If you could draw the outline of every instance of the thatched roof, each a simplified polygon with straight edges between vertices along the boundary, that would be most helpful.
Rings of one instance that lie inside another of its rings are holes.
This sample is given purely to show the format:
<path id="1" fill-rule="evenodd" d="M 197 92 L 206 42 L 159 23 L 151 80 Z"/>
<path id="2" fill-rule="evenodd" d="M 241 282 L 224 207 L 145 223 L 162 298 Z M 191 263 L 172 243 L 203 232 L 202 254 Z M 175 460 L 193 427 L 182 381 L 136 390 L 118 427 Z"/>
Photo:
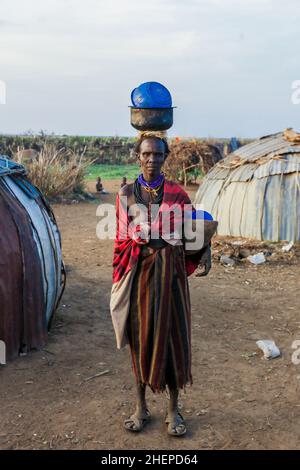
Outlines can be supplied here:
<path id="1" fill-rule="evenodd" d="M 180 141 L 173 140 L 170 145 L 170 153 L 164 165 L 164 170 L 166 174 L 170 179 L 179 180 L 179 176 L 182 171 L 183 167 L 186 168 L 187 173 L 194 170 L 195 168 L 199 168 L 203 174 L 207 174 L 210 169 L 219 161 L 223 158 L 223 156 L 219 148 L 215 145 L 206 142 L 202 142 L 194 140 L 178 140 Z M 182 181 L 184 178 L 182 175 Z"/>

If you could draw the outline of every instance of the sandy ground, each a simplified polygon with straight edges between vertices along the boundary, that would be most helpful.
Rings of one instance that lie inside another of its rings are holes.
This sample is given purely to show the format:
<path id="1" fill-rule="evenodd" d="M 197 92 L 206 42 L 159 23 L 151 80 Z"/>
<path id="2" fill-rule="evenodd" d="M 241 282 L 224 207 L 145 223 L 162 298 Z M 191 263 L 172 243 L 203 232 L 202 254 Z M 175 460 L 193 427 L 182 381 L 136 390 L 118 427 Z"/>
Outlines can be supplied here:
<path id="1" fill-rule="evenodd" d="M 0 368 L 0 449 L 265 449 L 291 449 L 300 447 L 300 367 L 292 363 L 292 342 L 300 338 L 299 296 L 300 258 L 268 263 L 256 267 L 249 264 L 227 268 L 215 262 L 208 278 L 190 277 L 192 303 L 193 331 L 193 367 L 194 385 L 179 397 L 182 411 L 187 421 L 188 433 L 182 440 L 167 436 L 163 419 L 166 403 L 166 396 L 148 394 L 153 420 L 142 434 L 132 434 L 122 428 L 122 421 L 134 410 L 134 385 L 128 349 L 116 350 L 109 310 L 111 279 L 112 241 L 98 241 L 95 234 L 97 203 L 82 203 L 70 205 L 53 206 L 62 232 L 64 257 L 68 272 L 67 288 L 44 351 L 32 353 Z M 264 360 L 255 343 L 259 339 L 274 339 L 282 351 L 282 357 L 270 361 Z M 112 193 L 118 188 L 118 183 L 104 183 Z M 102 197 L 103 202 L 114 201 L 114 194 Z M 103 375 L 92 377 L 104 371 L 109 371 Z"/>

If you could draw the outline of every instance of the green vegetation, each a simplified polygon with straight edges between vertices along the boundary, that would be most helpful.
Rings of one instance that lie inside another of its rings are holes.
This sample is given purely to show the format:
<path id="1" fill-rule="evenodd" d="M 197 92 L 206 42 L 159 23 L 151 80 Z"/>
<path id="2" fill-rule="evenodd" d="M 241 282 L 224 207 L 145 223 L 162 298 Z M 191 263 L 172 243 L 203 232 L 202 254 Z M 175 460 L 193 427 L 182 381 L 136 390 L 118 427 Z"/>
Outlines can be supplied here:
<path id="1" fill-rule="evenodd" d="M 136 139 L 131 137 L 107 137 L 85 136 L 69 136 L 65 135 L 61 136 L 51 134 L 49 135 L 42 131 L 37 134 L 29 133 L 22 135 L 0 135 L 0 154 L 4 154 L 11 157 L 20 150 L 27 149 L 33 149 L 40 153 L 45 144 L 55 146 L 57 150 L 69 150 L 77 154 L 84 155 L 85 159 L 96 161 L 96 163 L 110 163 L 114 164 L 129 163 L 133 160 L 131 153 Z"/>
<path id="2" fill-rule="evenodd" d="M 103 180 L 112 179 L 120 179 L 125 175 L 130 181 L 137 176 L 139 169 L 136 163 L 136 156 L 133 150 L 137 137 L 119 137 L 75 136 L 49 134 L 43 131 L 36 133 L 30 131 L 22 135 L 0 135 L 0 153 L 17 160 L 21 158 L 24 164 L 30 160 L 31 166 L 34 170 L 34 177 L 40 187 L 44 188 L 44 170 L 48 176 L 52 173 L 56 174 L 56 180 L 53 184 L 53 189 L 47 187 L 44 191 L 50 193 L 58 191 L 59 184 L 68 173 L 71 178 L 75 178 L 76 182 L 72 183 L 72 191 L 83 182 L 81 177 L 87 180 L 95 180 L 99 175 Z M 164 168 L 166 175 L 176 181 L 188 183 L 202 177 L 220 158 L 228 153 L 229 139 L 214 138 L 202 139 L 196 138 L 182 139 L 178 138 L 169 138 L 171 153 Z M 73 172 L 71 166 L 66 170 L 66 165 L 69 161 L 71 154 L 73 158 L 80 159 L 81 165 L 77 179 L 75 168 Z M 61 156 L 52 163 L 56 165 L 55 172 L 50 159 L 47 154 L 57 154 Z M 249 143 L 246 139 L 239 139 L 241 144 Z M 59 175 L 59 165 L 63 166 Z M 49 178 L 48 184 L 52 183 Z"/>
<path id="3" fill-rule="evenodd" d="M 75 136 L 47 134 L 43 131 L 37 133 L 29 132 L 22 135 L 0 135 L 0 154 L 4 154 L 11 157 L 20 150 L 27 149 L 33 149 L 40 153 L 45 144 L 50 144 L 56 147 L 57 150 L 69 150 L 77 154 L 84 155 L 84 158 L 98 164 L 128 164 L 135 163 L 135 157 L 132 153 L 133 148 L 136 141 L 136 137 L 119 137 Z M 222 149 L 228 145 L 230 139 L 216 138 L 191 138 L 185 140 L 200 143 L 204 143 L 218 145 Z M 239 139 L 242 145 L 248 143 L 250 139 Z M 171 143 L 177 139 L 169 139 Z"/>
<path id="4" fill-rule="evenodd" d="M 119 179 L 121 180 L 124 175 L 130 180 L 136 178 L 139 172 L 139 166 L 136 164 L 117 165 L 99 164 L 95 164 L 88 167 L 86 174 L 86 180 L 95 180 L 99 176 L 104 180 L 115 179 Z"/>

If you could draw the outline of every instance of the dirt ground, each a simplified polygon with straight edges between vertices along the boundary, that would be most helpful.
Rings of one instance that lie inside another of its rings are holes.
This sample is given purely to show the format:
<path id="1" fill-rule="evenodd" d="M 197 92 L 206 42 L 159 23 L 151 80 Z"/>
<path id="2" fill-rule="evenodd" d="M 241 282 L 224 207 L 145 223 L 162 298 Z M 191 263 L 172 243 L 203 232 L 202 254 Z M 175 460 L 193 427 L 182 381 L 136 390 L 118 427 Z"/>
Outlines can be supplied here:
<path id="1" fill-rule="evenodd" d="M 141 434 L 133 434 L 123 429 L 122 422 L 134 409 L 134 383 L 128 349 L 117 351 L 109 311 L 111 281 L 112 241 L 101 241 L 96 238 L 96 203 L 76 203 L 68 205 L 55 205 L 54 210 L 62 233 L 64 257 L 68 273 L 67 288 L 50 333 L 48 345 L 44 351 L 32 353 L 0 368 L 0 449 L 291 449 L 300 447 L 300 367 L 292 363 L 292 341 L 300 339 L 299 294 L 300 262 L 298 257 L 268 262 L 257 267 L 246 262 L 230 268 L 215 262 L 208 277 L 200 278 L 193 275 L 190 279 L 193 326 L 193 369 L 194 385 L 179 397 L 182 411 L 187 420 L 188 434 L 182 439 L 168 437 L 163 420 L 166 404 L 166 395 L 148 394 L 153 420 Z M 263 358 L 255 343 L 259 339 L 274 339 L 282 352 L 282 357 L 268 361 Z M 111 194 L 101 198 L 103 202 L 113 202 L 119 182 L 104 183 Z M 107 371 L 104 375 L 95 375 Z"/>

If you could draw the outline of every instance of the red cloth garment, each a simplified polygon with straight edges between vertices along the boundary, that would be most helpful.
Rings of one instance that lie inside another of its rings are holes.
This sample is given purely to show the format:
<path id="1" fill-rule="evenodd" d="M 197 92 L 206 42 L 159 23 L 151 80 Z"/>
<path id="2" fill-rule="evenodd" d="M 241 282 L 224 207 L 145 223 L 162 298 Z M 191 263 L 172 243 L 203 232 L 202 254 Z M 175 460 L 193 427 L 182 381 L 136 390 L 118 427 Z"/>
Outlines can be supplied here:
<path id="1" fill-rule="evenodd" d="M 139 258 L 143 244 L 145 244 L 145 240 L 141 240 L 137 235 L 140 226 L 136 226 L 135 231 L 128 229 L 132 218 L 128 213 L 127 207 L 124 208 L 119 195 L 117 195 L 116 202 L 117 231 L 114 245 L 113 266 L 113 283 L 117 283 L 127 273 L 135 266 Z M 191 205 L 191 201 L 187 193 L 176 183 L 169 180 L 165 180 L 164 185 L 164 191 L 163 200 L 159 212 L 163 213 L 166 208 L 170 208 L 173 204 L 180 206 L 183 215 L 184 205 Z M 192 274 L 199 264 L 204 249 L 192 255 L 185 254 L 185 268 L 188 276 Z"/>

